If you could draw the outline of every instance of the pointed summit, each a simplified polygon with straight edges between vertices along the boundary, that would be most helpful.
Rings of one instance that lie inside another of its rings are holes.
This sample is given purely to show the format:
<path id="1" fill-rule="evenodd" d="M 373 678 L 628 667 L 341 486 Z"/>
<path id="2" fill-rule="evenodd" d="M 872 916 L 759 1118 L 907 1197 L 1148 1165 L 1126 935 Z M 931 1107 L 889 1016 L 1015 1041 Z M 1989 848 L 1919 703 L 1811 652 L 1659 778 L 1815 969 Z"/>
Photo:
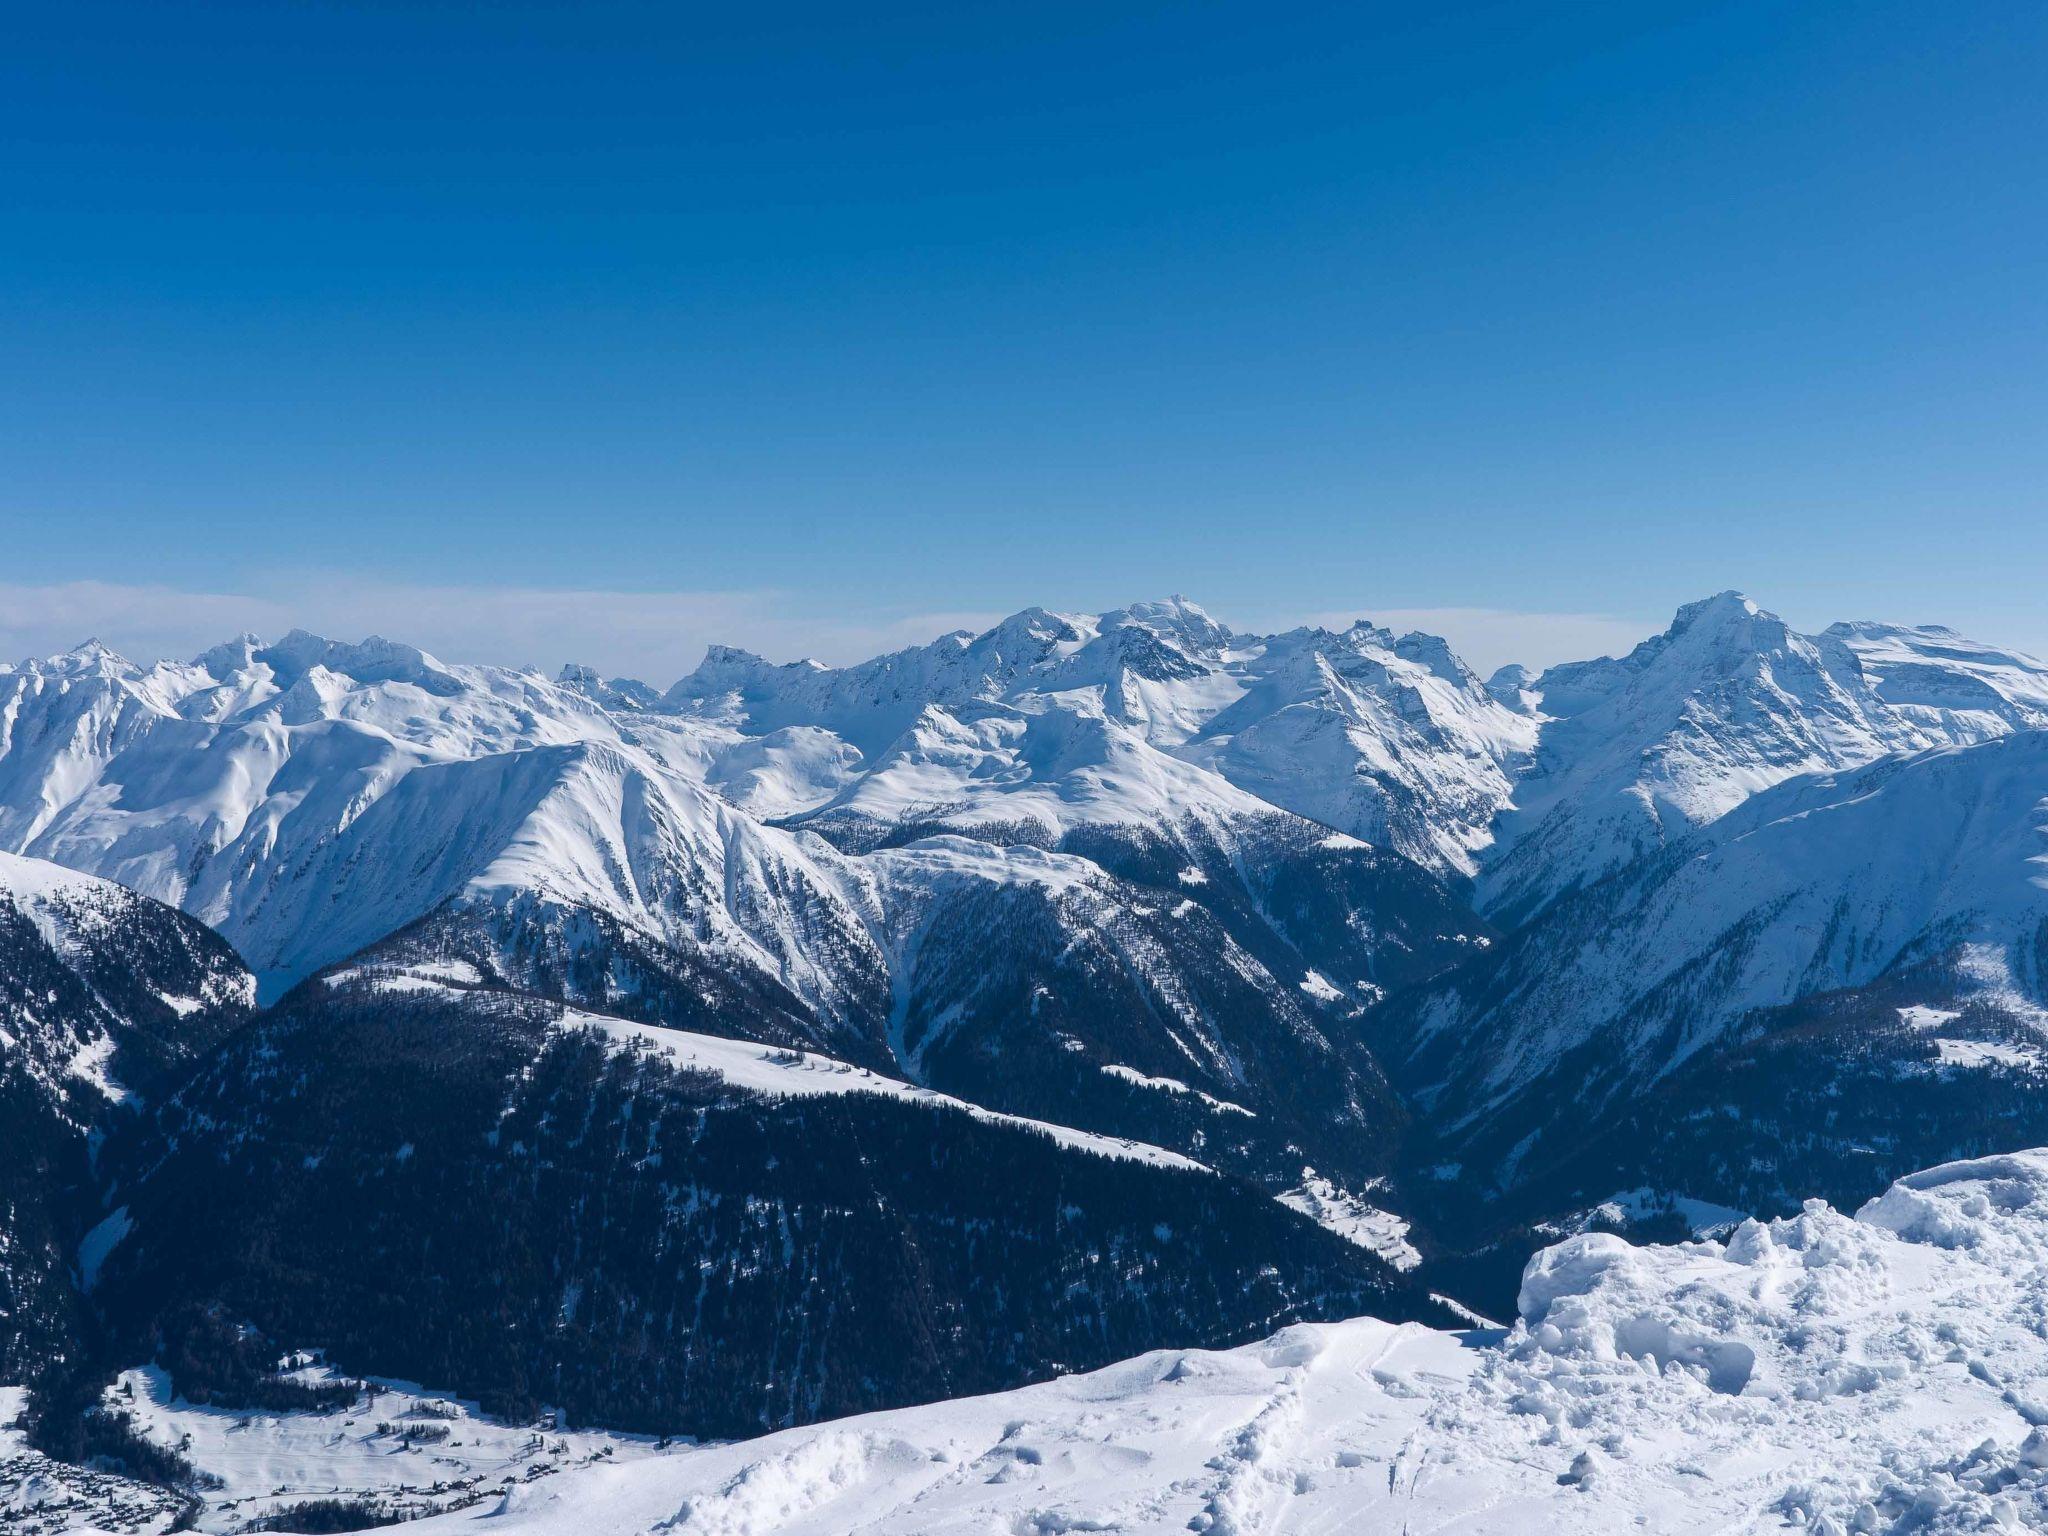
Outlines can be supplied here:
<path id="1" fill-rule="evenodd" d="M 1740 591 L 1730 589 L 1680 607 L 1661 639 L 1668 641 L 1684 636 L 1724 638 L 1733 644 L 1765 649 L 1783 644 L 1792 631 L 1778 615 L 1762 608 Z"/>
<path id="2" fill-rule="evenodd" d="M 661 694 L 638 679 L 602 677 L 595 668 L 570 662 L 561 668 L 555 679 L 556 685 L 565 691 L 580 695 L 609 710 L 638 711 L 652 708 L 660 704 Z"/>
<path id="3" fill-rule="evenodd" d="M 1499 850 L 1481 882 L 1480 907 L 1499 922 L 1523 922 L 1556 899 L 1717 819 L 1760 790 L 1801 774 L 1850 770 L 1888 754 L 1980 740 L 2040 719 L 2041 679 L 2008 653 L 1966 654 L 1963 642 L 1860 630 L 1809 637 L 1732 589 L 1681 607 L 1670 626 L 1622 656 L 1552 667 L 1539 680 L 1545 724 L 1540 768 L 1519 783 L 1514 811 L 1500 824 Z"/>
<path id="4" fill-rule="evenodd" d="M 1757 616 L 1763 612 L 1756 603 L 1739 590 L 1731 588 L 1681 606 L 1675 615 L 1671 628 L 1685 628 L 1703 620 L 1730 620 L 1740 617 Z"/>
<path id="5" fill-rule="evenodd" d="M 31 658 L 26 665 L 30 669 L 66 676 L 80 676 L 135 672 L 139 670 L 129 660 L 96 637 L 91 637 L 78 645 L 39 662 Z"/>
<path id="6" fill-rule="evenodd" d="M 210 648 L 193 659 L 193 664 L 205 671 L 217 680 L 223 681 L 250 668 L 264 645 L 262 638 L 250 631 L 245 631 L 235 637 Z"/>
<path id="7" fill-rule="evenodd" d="M 1233 634 L 1198 605 L 1177 593 L 1165 599 L 1136 603 L 1104 615 L 1102 621 L 1103 629 L 1134 627 L 1146 629 L 1192 653 L 1218 653 L 1229 645 Z"/>

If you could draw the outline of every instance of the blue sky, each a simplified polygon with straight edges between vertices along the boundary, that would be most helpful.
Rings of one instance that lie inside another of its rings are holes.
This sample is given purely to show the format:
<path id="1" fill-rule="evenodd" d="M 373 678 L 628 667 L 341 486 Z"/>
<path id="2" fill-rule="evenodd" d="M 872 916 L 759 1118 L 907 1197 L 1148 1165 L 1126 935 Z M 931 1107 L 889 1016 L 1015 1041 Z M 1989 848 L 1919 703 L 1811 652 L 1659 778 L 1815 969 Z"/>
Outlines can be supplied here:
<path id="1" fill-rule="evenodd" d="M 2048 11 L 2034 4 L 1137 5 L 73 4 L 14 10 L 0 77 L 0 645 L 37 650 L 95 631 L 142 651 L 238 625 L 397 630 L 457 656 L 682 672 L 711 637 L 837 659 L 1034 602 L 1083 609 L 1179 590 L 1247 626 L 1352 612 L 1431 619 L 1485 663 L 1613 648 L 1693 596 L 1735 585 L 1802 625 L 1855 615 L 1939 622 L 2048 652 L 2048 356 Z"/>

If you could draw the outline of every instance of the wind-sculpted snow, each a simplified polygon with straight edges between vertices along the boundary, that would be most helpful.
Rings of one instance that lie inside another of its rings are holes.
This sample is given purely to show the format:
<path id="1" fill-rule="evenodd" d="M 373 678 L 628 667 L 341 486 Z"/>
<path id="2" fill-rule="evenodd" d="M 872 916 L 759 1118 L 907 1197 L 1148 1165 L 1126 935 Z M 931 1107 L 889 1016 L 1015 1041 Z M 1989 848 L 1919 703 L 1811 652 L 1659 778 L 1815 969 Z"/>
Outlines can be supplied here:
<path id="1" fill-rule="evenodd" d="M 2048 1153 L 2028 1152 L 1941 1167 L 1903 1181 L 1852 1219 L 1814 1201 L 1795 1217 L 1742 1224 L 1726 1241 L 1639 1248 L 1599 1233 L 1570 1239 L 1530 1261 L 1513 1330 L 1459 1335 L 1366 1320 L 1289 1328 L 1262 1343 L 1226 1352 L 1164 1351 L 1047 1384 L 557 1475 L 479 1505 L 492 1529 L 549 1536 L 664 1531 L 679 1536 L 806 1536 L 1091 1531 L 1245 1533 L 1349 1530 L 1482 1533 L 1684 1531 L 1944 1532 L 2041 1529 L 2048 1521 L 2048 1349 L 2039 1308 L 2048 1259 Z M 470 1528 L 475 1512 L 443 1518 L 447 1530 Z"/>
<path id="2" fill-rule="evenodd" d="M 1167 1350 L 1019 1390 L 855 1417 L 731 1443 L 660 1448 L 641 1442 L 592 1460 L 582 1442 L 508 1461 L 517 1438 L 466 1408 L 438 1406 L 463 1449 L 402 1456 L 376 1413 L 263 1415 L 199 1408 L 148 1390 L 140 1423 L 160 1444 L 186 1443 L 201 1470 L 218 1454 L 227 1485 L 208 1496 L 199 1528 L 226 1532 L 266 1499 L 299 1490 L 456 1512 L 427 1519 L 422 1533 L 480 1528 L 539 1536 L 840 1536 L 975 1536 L 995 1532 L 1261 1533 L 1408 1530 L 1482 1536 L 1653 1531 L 1959 1532 L 2037 1530 L 2048 1524 L 2048 1342 L 2040 1310 L 2048 1259 L 2048 1152 L 2028 1151 L 1944 1165 L 1902 1180 L 1851 1218 L 1815 1201 L 1790 1218 L 1744 1222 L 1723 1240 L 1638 1248 L 1605 1233 L 1573 1237 L 1529 1261 L 1513 1328 L 1457 1334 L 1367 1319 L 1293 1327 L 1233 1351 Z M 157 1529 L 173 1511 L 112 1478 L 42 1462 L 33 1469 L 45 1498 L 133 1512 L 139 1529 Z"/>

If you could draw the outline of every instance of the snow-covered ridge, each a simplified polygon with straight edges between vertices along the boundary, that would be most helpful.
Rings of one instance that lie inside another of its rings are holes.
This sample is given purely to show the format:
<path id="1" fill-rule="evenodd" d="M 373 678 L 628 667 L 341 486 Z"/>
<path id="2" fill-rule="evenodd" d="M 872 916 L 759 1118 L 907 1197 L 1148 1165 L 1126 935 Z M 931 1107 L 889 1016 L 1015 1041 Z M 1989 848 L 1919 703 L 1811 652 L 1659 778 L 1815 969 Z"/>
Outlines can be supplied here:
<path id="1" fill-rule="evenodd" d="M 1007 1125 L 1049 1136 L 1061 1146 L 1099 1156 L 1206 1173 L 1205 1165 L 1166 1149 L 1133 1140 L 1096 1134 L 1049 1122 L 997 1112 L 818 1052 L 764 1046 L 758 1042 L 648 1024 L 566 1007 L 557 1022 L 560 1029 L 593 1030 L 618 1046 L 651 1051 L 684 1070 L 713 1074 L 742 1089 L 772 1097 L 867 1094 L 957 1111 L 985 1123 Z M 329 972 L 321 980 L 329 987 L 360 985 L 390 993 L 449 992 L 474 986 L 481 978 L 466 962 L 349 965 Z"/>
<path id="2" fill-rule="evenodd" d="M 2044 1529 L 2048 1520 L 2048 1350 L 2040 1325 L 2040 1277 L 2048 1268 L 2048 1152 L 2032 1151 L 1948 1165 L 1906 1178 L 1851 1218 L 1815 1202 L 1788 1219 L 1743 1222 L 1725 1240 L 1639 1248 L 1602 1233 L 1570 1238 L 1529 1262 L 1513 1329 L 1456 1334 L 1366 1320 L 1293 1327 L 1244 1349 L 1166 1351 L 1021 1390 L 851 1418 L 745 1441 L 604 1462 L 528 1482 L 501 1472 L 482 1503 L 425 1527 L 589 1536 L 665 1531 L 680 1536 L 964 1536 L 992 1531 L 1265 1532 L 1448 1530 L 1480 1536 L 1551 1532 L 1802 1530 L 1825 1533 Z M 278 1449 L 260 1480 L 293 1481 L 292 1454 L 367 1489 L 388 1488 L 389 1475 L 280 1424 L 241 1426 L 236 1467 L 262 1446 Z M 170 1439 L 196 1411 L 150 1402 L 151 1432 Z"/>
<path id="3" fill-rule="evenodd" d="M 1518 921 L 1557 898 L 1720 817 L 1759 791 L 1797 776 L 1859 767 L 1888 755 L 1988 740 L 2009 732 L 2048 726 L 2048 664 L 1969 641 L 1946 630 L 1847 623 L 1805 636 L 1739 593 L 1727 592 L 1682 608 L 1669 628 L 1622 657 L 1551 667 L 1532 686 L 1547 719 L 1533 763 L 1517 786 L 1480 884 L 1481 909 Z"/>
<path id="4" fill-rule="evenodd" d="M 920 818 L 1033 819 L 1054 835 L 1077 819 L 1124 821 L 1202 813 L 1235 818 L 1258 806 L 1295 812 L 1449 872 L 1469 873 L 1509 792 L 1514 768 L 1533 746 L 1536 721 L 1527 711 L 1496 699 L 1437 636 L 1392 634 L 1363 622 L 1341 633 L 1309 628 L 1275 636 L 1237 635 L 1182 598 L 1092 616 L 1026 610 L 979 636 L 961 633 L 852 667 L 776 666 L 741 652 L 717 650 L 664 697 L 666 708 L 765 737 L 804 728 L 842 739 L 869 764 L 819 810 L 895 822 Z"/>
<path id="5" fill-rule="evenodd" d="M 1134 828 L 1234 851 L 1292 811 L 1451 870 L 1468 868 L 1534 725 L 1496 703 L 1439 641 L 1358 626 L 1344 634 L 1237 637 L 1180 599 L 1090 618 L 1028 610 L 981 636 L 956 635 L 855 668 L 779 667 L 722 649 L 666 694 L 570 666 L 558 675 L 454 664 L 388 639 L 346 644 L 296 631 L 274 645 L 243 635 L 187 663 L 134 664 L 99 645 L 0 669 L 0 846 L 118 881 L 197 916 L 235 943 L 272 993 L 454 898 L 523 890 L 593 907 L 669 943 L 682 934 L 764 972 L 827 1012 L 842 1005 L 790 913 L 834 910 L 832 947 L 858 951 L 866 879 L 768 821 L 966 833 L 1055 843 L 1080 828 Z"/>
<path id="6" fill-rule="evenodd" d="M 636 1023 L 570 1009 L 563 1014 L 563 1027 L 595 1029 L 613 1041 L 649 1049 L 687 1070 L 712 1073 L 737 1086 L 766 1095 L 785 1097 L 866 1093 L 953 1110 L 986 1123 L 1007 1125 L 1049 1136 L 1061 1146 L 1094 1155 L 1192 1171 L 1209 1171 L 1201 1164 L 1179 1154 L 1141 1142 L 1095 1134 L 1047 1122 L 997 1112 L 816 1053 L 765 1048 L 755 1043 Z"/>
<path id="7" fill-rule="evenodd" d="M 25 924 L 27 951 L 9 950 L 0 983 L 0 1070 L 17 1066 L 52 1090 L 60 1102 L 129 1099 L 132 1092 L 109 1073 L 119 1034 L 138 1024 L 184 1020 L 198 1012 L 242 1009 L 253 1003 L 253 979 L 224 953 L 211 953 L 195 941 L 211 936 L 120 885 L 43 861 L 0 852 L 0 910 Z M 44 961 L 66 973 L 60 990 Z M 125 984 L 117 988 L 106 984 L 115 972 Z"/>
<path id="8" fill-rule="evenodd" d="M 1586 1113 L 1582 1083 L 1545 1083 L 1544 1072 L 1571 1052 L 1598 1042 L 1606 1092 L 1644 1084 L 1723 1040 L 1745 1013 L 1835 989 L 1861 987 L 1916 966 L 1939 965 L 1956 1004 L 1979 999 L 2048 1037 L 2048 984 L 2038 938 L 2048 920 L 2048 730 L 2020 730 L 1973 745 L 1888 757 L 1856 770 L 1795 778 L 1751 797 L 1656 860 L 1645 861 L 1545 915 L 1520 934 L 1490 971 L 1473 974 L 1426 1001 L 1415 1020 L 1425 1049 L 1442 1048 L 1450 1062 L 1443 1075 L 1461 1086 L 1445 1104 L 1461 1113 L 1482 1113 L 1508 1101 L 1551 1101 L 1565 1120 Z"/>
<path id="9" fill-rule="evenodd" d="M 34 924 L 46 943 L 60 952 L 77 944 L 74 928 L 80 921 L 90 921 L 92 914 L 132 900 L 132 895 L 113 882 L 86 875 L 49 862 L 0 851 L 0 898 Z"/>
<path id="10" fill-rule="evenodd" d="M 134 664 L 99 645 L 0 669 L 0 845 L 120 880 L 220 926 L 266 970 L 304 971 L 266 934 L 247 887 L 318 840 L 335 838 L 418 768 L 554 747 L 602 744 L 759 819 L 1037 829 L 1052 840 L 1076 826 L 1199 819 L 1224 828 L 1278 808 L 1456 875 L 1482 872 L 1485 901 L 1510 915 L 1530 909 L 1789 776 L 2048 723 L 2048 665 L 1940 630 L 1855 622 L 1807 637 L 1731 592 L 1683 608 L 1669 629 L 1624 657 L 1553 667 L 1537 679 L 1511 667 L 1482 684 L 1440 638 L 1357 624 L 1343 631 L 1236 634 L 1181 597 L 1090 616 L 1028 609 L 979 635 L 962 632 L 850 667 L 774 663 L 721 646 L 666 692 L 570 664 L 557 675 L 449 663 L 393 640 L 341 643 L 296 630 L 274 645 L 243 635 L 187 663 Z"/>
<path id="11" fill-rule="evenodd" d="M 1004 992 L 975 1013 L 958 953 L 1008 894 L 1027 888 L 1062 909 L 1032 931 L 1090 929 L 1153 997 L 1179 1044 L 1173 1057 L 1107 1046 L 1095 1061 L 1188 1081 L 1271 1119 L 1271 1103 L 1239 1088 L 1240 1043 L 1211 1025 L 1243 1014 L 1192 1000 L 1187 975 L 1204 951 L 1262 995 L 1257 1010 L 1303 1035 L 1455 960 L 1443 934 L 1484 945 L 1455 877 L 1478 871 L 1477 894 L 1511 928 L 1577 885 L 1709 836 L 1714 868 L 1764 862 L 1760 888 L 1781 890 L 1799 835 L 1760 832 L 1749 855 L 1722 834 L 1787 782 L 1907 761 L 1912 752 L 2026 736 L 2048 725 L 2048 667 L 1941 631 L 1857 623 L 1803 636 L 1737 594 L 1697 602 L 1628 656 L 1479 681 L 1440 639 L 1373 627 L 1240 635 L 1180 598 L 1087 616 L 1029 609 L 980 634 L 955 634 L 853 667 L 783 666 L 723 649 L 666 692 L 570 666 L 557 675 L 450 663 L 398 642 L 238 638 L 188 663 L 133 664 L 98 646 L 0 671 L 0 846 L 114 880 L 200 917 L 240 949 L 271 994 L 422 919 L 469 912 L 503 942 L 594 927 L 675 959 L 667 979 L 776 1019 L 768 1032 L 920 1075 L 919 1050 L 1039 1010 Z M 1784 925 L 1710 1009 L 1715 1018 L 1869 973 L 1900 922 L 1886 920 L 1856 957 L 1791 955 L 1806 927 Z M 1895 822 L 1904 914 L 1944 858 L 1950 894 L 1993 876 L 1956 857 L 2003 857 L 1990 841 L 1930 851 L 1927 823 Z M 1714 925 L 1690 910 L 1621 965 L 1578 954 L 1569 965 L 1603 1007 Z M 1498 1059 L 1526 1076 L 1564 1037 L 1515 1025 Z M 1861 865 L 1803 864 L 1799 900 L 1818 910 Z M 920 1014 L 920 967 L 951 947 L 955 985 Z M 1320 904 L 1282 911 L 1268 898 L 1318 881 Z M 2023 966 L 2010 975 L 2016 995 L 2042 1000 Z M 2002 932 L 1985 953 L 2025 959 Z M 1469 1011 L 1453 998 L 1419 1032 L 1443 1020 Z M 1709 907 L 1723 927 L 1751 911 Z"/>

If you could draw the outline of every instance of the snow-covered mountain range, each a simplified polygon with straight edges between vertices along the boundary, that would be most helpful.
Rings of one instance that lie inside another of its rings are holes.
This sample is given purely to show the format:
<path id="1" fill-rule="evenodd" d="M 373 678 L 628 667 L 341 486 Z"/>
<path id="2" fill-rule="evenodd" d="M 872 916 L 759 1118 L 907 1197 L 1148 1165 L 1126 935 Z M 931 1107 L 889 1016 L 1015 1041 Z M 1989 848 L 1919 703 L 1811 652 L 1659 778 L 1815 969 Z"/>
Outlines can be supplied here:
<path id="1" fill-rule="evenodd" d="M 82 983 L 15 987 L 0 1054 L 76 1199 L 35 1228 L 45 1301 L 93 1228 L 109 1323 L 164 1338 L 236 1311 L 262 1331 L 350 1341 L 366 1368 L 395 1371 L 419 1348 L 464 1391 L 575 1382 L 585 1404 L 666 1425 L 745 1399 L 760 1426 L 1013 1379 L 1185 1328 L 1244 1338 L 1259 1307 L 1302 1317 L 1366 1293 L 1418 1313 L 1436 1290 L 1502 1314 L 1522 1258 L 1547 1235 L 1605 1223 L 1665 1232 L 1705 1211 L 1782 1215 L 1811 1192 L 1859 1202 L 1916 1165 L 2048 1140 L 2048 665 L 1940 630 L 1854 622 L 1805 636 L 1736 593 L 1692 604 L 1626 656 L 1478 679 L 1439 638 L 1372 627 L 1243 635 L 1179 598 L 1089 616 L 1029 609 L 997 625 L 837 669 L 716 648 L 675 684 L 451 663 L 397 642 L 241 637 L 187 662 L 134 663 L 97 645 L 0 670 L 0 922 L 22 977 L 55 967 Z M 901 1197 L 899 1280 L 1018 1338 L 972 1370 L 956 1335 L 863 1356 L 864 1399 L 806 1354 L 805 1397 L 770 1387 L 795 1337 L 772 1332 L 674 1376 L 678 1275 L 773 1246 L 767 1234 L 689 1203 L 708 1190 L 777 1214 L 819 1297 L 869 1271 L 811 1224 Z M 547 1283 L 506 1303 L 503 1355 L 453 1327 L 462 1299 L 438 1295 L 400 1328 L 379 1300 L 329 1281 L 342 1249 L 281 1247 L 287 1212 L 241 1193 L 266 1188 L 353 1222 L 352 1190 L 412 1190 L 362 1214 L 351 1247 L 407 1253 L 437 1201 L 495 1213 L 470 1246 Z M 944 1108 L 952 1162 L 1037 1189 L 1087 1182 L 1114 1210 L 937 1209 L 916 1128 Z M 724 1139 L 598 1162 L 561 1117 L 581 1092 L 606 1109 L 618 1158 L 653 1122 L 703 1115 L 712 1091 Z M 620 1202 L 656 1267 L 587 1270 L 590 1201 Z M 588 1351 L 629 1346 L 585 1307 L 591 1288 L 664 1319 L 633 1334 L 645 1374 L 594 1375 Z M 1199 1262 L 1255 1277 L 1219 1296 L 1178 1234 L 1196 1208 L 1237 1246 Z M 974 1232 L 996 1232 L 1028 1285 L 995 1299 L 977 1289 Z M 398 1174 L 407 1119 L 474 1130 Z M 785 1161 L 853 1158 L 860 1191 L 787 1182 Z M 534 1217 L 511 1196 L 536 1145 L 561 1169 Z M 1123 1254 L 1125 1284 L 1069 1272 L 1069 1242 Z M 374 1111 L 358 1099 L 363 1058 L 410 1063 Z M 185 1241 L 230 1210 L 263 1240 Z M 607 1043 L 595 1056 L 564 1046 L 560 1018 L 582 1019 Z M 1075 1172 L 1122 1146 L 1139 1170 Z M 1087 1296 L 1111 1321 L 1081 1324 L 1061 1296 Z M 484 1126 L 531 1122 L 515 1155 Z"/>
<path id="2" fill-rule="evenodd" d="M 1441 1124 L 1494 1117 L 1597 1050 L 1604 1098 L 1669 1073 L 1751 1010 L 1867 980 L 1975 921 L 1957 982 L 2041 1002 L 2041 968 L 2029 958 L 2028 789 L 2048 711 L 2048 666 L 1935 629 L 1851 623 L 1803 636 L 1737 593 L 1688 606 L 1630 655 L 1480 680 L 1438 638 L 1371 627 L 1239 635 L 1180 598 L 1090 616 L 1030 611 L 843 669 L 718 649 L 666 691 L 570 664 L 556 676 L 445 662 L 398 642 L 239 638 L 186 663 L 134 664 L 97 645 L 0 671 L 0 847 L 115 880 L 195 915 L 236 945 L 269 996 L 394 934 L 456 954 L 507 985 L 660 1022 L 817 1049 L 1012 1111 L 1167 1139 L 1197 1154 L 1219 1127 L 1187 1123 L 1190 1103 L 1243 1108 L 1240 1165 L 1284 1180 L 1287 1143 L 1350 1182 L 1386 1175 L 1413 1107 Z M 1944 842 L 1946 808 L 1982 802 L 1976 823 Z M 1973 885 L 2006 881 L 1994 923 Z M 1865 767 L 1884 796 L 1830 776 Z M 2012 739 L 2011 751 L 1916 756 Z M 1385 1083 L 1389 1060 L 1412 1089 L 1404 1103 Z"/>
<path id="3" fill-rule="evenodd" d="M 1732 591 L 1682 608 L 1669 628 L 1622 657 L 1549 668 L 1534 685 L 1547 719 L 1536 760 L 1522 779 L 1481 883 L 1481 907 L 1509 923 L 1727 813 L 1757 791 L 1799 775 L 1861 766 L 1886 755 L 1975 742 L 2048 725 L 2048 665 L 1966 640 L 1948 630 L 1863 623 L 1834 625 L 1817 636 L 1804 636 Z"/>

